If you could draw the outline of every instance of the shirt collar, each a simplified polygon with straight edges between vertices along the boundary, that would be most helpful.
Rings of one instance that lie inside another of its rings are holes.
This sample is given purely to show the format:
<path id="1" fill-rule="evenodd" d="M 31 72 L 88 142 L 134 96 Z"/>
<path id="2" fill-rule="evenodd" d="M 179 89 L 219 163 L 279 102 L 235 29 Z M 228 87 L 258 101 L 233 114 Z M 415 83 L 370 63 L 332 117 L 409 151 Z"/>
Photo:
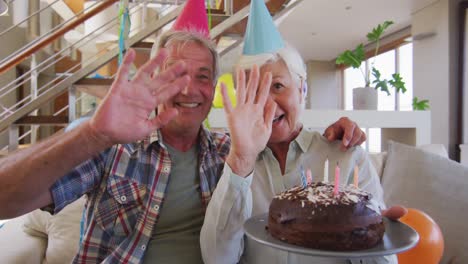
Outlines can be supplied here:
<path id="1" fill-rule="evenodd" d="M 134 143 L 126 144 L 123 146 L 133 155 L 141 145 L 145 150 L 152 144 L 156 142 L 165 148 L 162 135 L 159 129 L 153 132 L 149 136 L 144 139 Z M 207 150 L 212 150 L 216 148 L 213 138 L 209 130 L 202 126 L 199 132 L 199 142 L 202 152 L 204 152 Z"/>
<path id="2" fill-rule="evenodd" d="M 312 142 L 312 133 L 309 133 L 308 129 L 304 128 L 302 128 L 299 134 L 290 144 L 297 144 L 303 153 L 307 152 L 307 151 L 309 147 Z M 261 157 L 267 153 L 272 153 L 270 149 L 267 147 L 259 154 L 262 154 L 258 156 L 258 160 L 263 158 Z"/>
<path id="3" fill-rule="evenodd" d="M 306 128 L 302 128 L 299 134 L 294 140 L 299 146 L 304 153 L 307 152 L 312 141 L 312 133 L 309 133 Z"/>

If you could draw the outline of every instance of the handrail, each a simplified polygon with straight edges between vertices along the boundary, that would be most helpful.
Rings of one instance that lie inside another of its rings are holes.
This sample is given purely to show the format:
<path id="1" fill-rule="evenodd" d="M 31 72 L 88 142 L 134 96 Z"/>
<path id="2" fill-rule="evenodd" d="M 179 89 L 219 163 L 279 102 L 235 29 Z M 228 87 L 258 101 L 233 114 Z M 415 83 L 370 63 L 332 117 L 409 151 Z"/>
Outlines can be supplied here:
<path id="1" fill-rule="evenodd" d="M 118 55 L 119 47 L 114 48 L 93 61 L 84 68 L 82 68 L 75 72 L 69 77 L 52 86 L 51 88 L 46 91 L 42 92 L 34 102 L 26 104 L 17 109 L 11 114 L 5 117 L 0 123 L 0 132 L 7 128 L 11 124 L 18 119 L 34 110 L 39 106 L 56 96 L 60 92 L 82 78 L 86 76 L 90 73 L 90 69 L 96 69 L 109 61 L 113 58 Z M 144 27 L 142 31 L 138 33 L 126 40 L 125 45 L 126 47 L 130 47 L 140 40 L 145 38 L 157 30 L 161 29 L 165 25 L 176 18 L 180 13 L 183 7 L 182 5 L 178 7 L 162 17 L 150 26 Z"/>
<path id="2" fill-rule="evenodd" d="M 9 32 L 16 27 L 21 24 L 25 22 L 32 17 L 36 15 L 49 8 L 53 5 L 62 0 L 55 0 L 55 1 L 48 5 L 34 12 L 30 15 L 19 22 L 11 26 L 2 32 L 0 33 L 0 37 L 1 36 Z M 11 2 L 13 2 L 12 0 Z"/>
<path id="3" fill-rule="evenodd" d="M 13 116 L 20 116 L 24 115 L 51 98 L 61 90 L 88 74 L 82 69 L 69 77 L 52 86 L 51 90 L 45 90 L 34 102 L 34 104 L 29 104 L 22 106 L 11 115 L 6 113 L 5 119 L 0 122 L 0 131 L 2 131 L 9 125 L 4 125 L 3 123 L 11 124 L 19 118 Z M 126 46 L 131 46 L 136 43 L 137 39 L 141 39 L 148 35 L 155 30 L 156 30 L 175 18 L 182 8 L 180 7 L 166 16 L 155 24 L 154 29 L 144 28 L 143 32 L 140 32 L 126 41 Z M 246 10 L 242 9 L 243 12 L 238 12 L 236 19 L 232 18 L 224 21 L 223 25 L 213 28 L 211 34 L 214 37 L 220 34 L 236 20 L 245 17 L 245 13 L 244 12 L 248 10 L 248 5 Z M 114 48 L 101 58 L 90 63 L 87 68 L 97 68 L 112 57 L 117 56 L 117 48 Z M 304 0 L 296 0 L 284 6 L 284 9 L 274 16 L 274 20 L 286 14 L 300 2 Z M 68 105 L 58 111 L 59 113 L 64 111 L 70 106 Z M 235 47 L 242 41 L 237 41 Z M 70 45 L 72 46 L 76 45 L 79 41 L 77 43 Z M 80 96 L 77 101 L 81 99 Z M 95 12 L 95 9 L 91 10 Z M 89 74 L 89 70 L 86 70 Z M 14 109 L 17 106 L 13 106 Z"/>
<path id="4" fill-rule="evenodd" d="M 75 14 L 75 16 L 68 19 L 68 20 L 64 21 L 52 28 L 49 32 L 44 35 L 37 38 L 26 44 L 26 45 L 19 49 L 15 52 L 4 58 L 0 61 L 0 65 L 1 64 L 22 53 L 29 48 L 40 42 L 47 36 L 51 35 L 56 31 L 69 23 L 74 19 L 88 10 L 90 10 L 96 6 L 97 6 L 99 2 L 97 2 L 88 7 Z M 62 1 L 63 0 L 58 0 L 53 3 L 46 7 L 46 8 L 50 8 L 52 5 L 58 1 Z M 34 15 L 32 15 L 22 21 L 26 21 Z M 18 23 L 12 26 L 13 28 L 22 23 Z M 2 37 L 1 34 L 0 37 Z"/>
<path id="5" fill-rule="evenodd" d="M 78 48 L 81 47 L 85 40 L 90 40 L 87 35 L 81 39 L 67 47 L 64 48 L 60 51 L 54 54 L 21 76 L 28 75 L 34 70 L 37 69 L 55 57 L 63 53 L 67 50 L 72 47 Z M 9 115 L 15 111 L 13 110 L 20 106 L 31 98 L 32 100 L 31 95 L 26 95 L 23 99 L 8 107 L 7 108 L 3 107 L 4 111 L 0 113 L 0 122 Z M 30 77 L 24 77 L 20 83 L 13 81 L 6 86 L 0 89 L 0 99 L 7 94 L 15 90 L 17 87 L 30 80 Z M 117 23 L 117 19 L 115 18 L 110 20 L 104 24 L 100 27 L 95 29 L 88 34 L 94 38 L 98 36 L 94 33 L 98 31 L 112 26 Z M 57 77 L 42 85 L 43 86 L 37 90 L 39 94 L 48 89 L 52 86 L 53 88 L 57 83 L 57 81 L 62 82 L 59 77 Z M 81 64 L 76 64 L 67 70 L 66 73 L 71 73 L 75 69 L 79 68 Z M 107 48 L 115 45 L 111 43 L 107 45 L 100 48 L 103 48 L 98 53 L 103 50 Z M 38 71 L 41 71 L 48 68 L 53 64 L 48 64 Z M 8 89 L 7 91 L 3 92 L 3 90 L 12 85 L 15 85 L 16 82 L 16 86 Z M 130 15 L 134 13 L 134 7 L 131 7 L 129 11 L 130 11 Z M 94 60 L 91 56 L 86 62 Z M 132 29 L 130 31 L 138 29 L 143 26 Z M 59 59 L 63 58 L 65 55 L 61 55 Z M 82 65 L 83 63 L 86 61 L 82 61 Z M 81 41 L 82 43 L 78 45 Z"/>
<path id="6" fill-rule="evenodd" d="M 68 25 L 52 34 L 35 45 L 26 50 L 21 54 L 14 57 L 0 66 L 0 73 L 3 73 L 13 67 L 20 63 L 35 52 L 47 45 L 48 45 L 66 33 L 93 16 L 110 6 L 118 0 L 105 0 L 98 6 L 83 15 L 78 17 Z"/>
<path id="7" fill-rule="evenodd" d="M 21 76 L 23 81 L 18 82 L 17 79 L 12 81 L 3 87 L 0 88 L 0 99 L 6 94 L 17 89 L 17 88 L 30 80 L 30 77 L 22 77 L 30 74 L 35 69 L 41 72 L 50 67 L 53 66 L 53 63 L 67 56 L 64 53 L 73 48 L 78 49 L 87 44 L 83 41 L 88 41 L 93 39 L 97 37 L 95 33 L 99 31 L 99 30 L 108 29 L 118 24 L 115 19 L 111 19 L 104 24 L 100 27 L 95 29 L 87 35 L 82 38 L 59 51 L 53 54 L 33 68 L 26 72 Z M 7 89 L 10 89 L 5 92 L 2 92 Z M 49 83 L 42 85 L 45 86 L 49 84 Z M 50 82 L 56 81 L 55 79 Z M 89 36 L 93 36 L 90 39 Z M 132 9 L 130 7 L 130 12 Z M 50 62 L 50 64 L 46 64 Z"/>

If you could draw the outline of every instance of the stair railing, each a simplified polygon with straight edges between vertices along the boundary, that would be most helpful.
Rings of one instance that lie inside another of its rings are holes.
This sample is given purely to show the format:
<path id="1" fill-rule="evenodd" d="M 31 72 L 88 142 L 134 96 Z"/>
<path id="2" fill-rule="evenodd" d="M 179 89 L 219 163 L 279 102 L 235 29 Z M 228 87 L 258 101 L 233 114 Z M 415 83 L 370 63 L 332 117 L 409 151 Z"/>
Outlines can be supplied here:
<path id="1" fill-rule="evenodd" d="M 111 43 L 98 51 L 98 54 L 109 48 L 113 49 L 102 56 L 95 58 L 90 58 L 86 61 L 87 69 L 81 68 L 76 72 L 68 77 L 60 80 L 56 78 L 39 89 L 39 96 L 35 101 L 22 105 L 30 98 L 22 100 L 8 109 L 12 112 L 5 114 L 0 114 L 0 131 L 10 126 L 9 132 L 10 136 L 10 150 L 14 149 L 18 141 L 18 126 L 13 123 L 19 118 L 29 113 L 64 90 L 67 86 L 70 89 L 75 82 L 84 77 L 113 58 L 118 52 L 117 44 Z M 157 26 L 150 30 L 146 29 L 142 30 L 126 41 L 126 48 L 143 39 L 153 32 L 160 29 L 175 18 L 181 10 L 181 6 L 170 11 L 165 17 L 160 18 L 157 22 Z M 219 25 L 212 29 L 211 36 L 215 38 L 227 29 L 247 16 L 249 11 L 249 6 L 247 6 L 235 13 Z M 86 36 L 63 49 L 59 52 L 36 67 L 36 68 L 43 67 L 43 71 L 47 67 L 46 63 L 53 61 L 56 56 L 62 55 L 58 60 L 64 57 L 66 52 L 71 49 L 81 47 L 77 43 L 88 41 L 94 37 Z M 283 10 L 276 14 L 275 19 L 283 16 L 303 0 L 293 0 L 288 3 Z M 75 104 L 81 100 L 81 96 L 73 104 L 73 102 L 57 112 L 62 112 L 69 108 L 69 117 L 73 120 Z M 222 52 L 221 56 L 236 46 L 237 46 L 243 41 L 239 40 Z M 66 72 L 67 74 L 81 66 L 83 63 L 74 66 Z M 5 88 L 0 88 L 0 99 L 4 92 Z M 109 21 L 106 25 L 110 27 L 114 25 Z M 101 31 L 102 27 L 94 31 Z M 55 116 L 60 113 L 54 113 Z M 30 74 L 33 69 L 28 72 Z M 16 82 L 12 82 L 11 85 Z"/>
<path id="2" fill-rule="evenodd" d="M 61 37 L 66 33 L 73 29 L 95 15 L 104 10 L 118 0 L 104 0 L 97 5 L 88 12 L 84 13 L 80 12 L 80 14 L 70 19 L 69 23 L 62 23 L 67 25 L 63 27 L 56 27 L 57 29 L 50 32 L 38 40 L 33 42 L 29 45 L 11 55 L 1 62 L 0 67 L 0 73 L 4 72 L 18 64 L 37 51 L 50 44 Z"/>

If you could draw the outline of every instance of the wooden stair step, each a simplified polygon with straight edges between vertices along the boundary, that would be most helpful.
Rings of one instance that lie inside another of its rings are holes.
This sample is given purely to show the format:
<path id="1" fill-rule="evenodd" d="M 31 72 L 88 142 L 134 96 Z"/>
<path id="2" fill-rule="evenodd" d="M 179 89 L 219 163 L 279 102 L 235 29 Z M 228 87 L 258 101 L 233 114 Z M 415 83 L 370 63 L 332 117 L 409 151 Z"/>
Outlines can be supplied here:
<path id="1" fill-rule="evenodd" d="M 80 80 L 76 83 L 74 85 L 79 91 L 84 92 L 91 95 L 101 99 L 106 95 L 114 79 L 109 79 L 89 78 L 85 78 Z"/>
<path id="2" fill-rule="evenodd" d="M 131 47 L 137 50 L 151 51 L 152 47 L 155 44 L 152 42 L 145 41 L 141 41 L 136 43 Z"/>
<path id="3" fill-rule="evenodd" d="M 69 117 L 67 116 L 26 116 L 19 119 L 15 122 L 15 124 L 20 125 L 64 125 L 62 126 L 68 125 L 69 121 Z"/>
<path id="4" fill-rule="evenodd" d="M 110 86 L 114 80 L 113 78 L 85 78 L 81 79 L 74 84 L 76 86 L 81 86 L 79 85 L 85 86 L 83 85 L 90 86 Z"/>

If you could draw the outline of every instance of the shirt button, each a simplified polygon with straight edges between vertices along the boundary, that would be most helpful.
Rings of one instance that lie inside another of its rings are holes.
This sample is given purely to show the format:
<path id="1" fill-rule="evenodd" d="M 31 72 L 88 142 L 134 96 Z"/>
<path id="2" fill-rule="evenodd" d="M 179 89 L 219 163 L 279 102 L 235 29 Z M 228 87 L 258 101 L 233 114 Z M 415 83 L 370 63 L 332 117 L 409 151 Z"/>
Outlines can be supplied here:
<path id="1" fill-rule="evenodd" d="M 164 167 L 163 170 L 163 172 L 167 172 L 165 173 L 169 172 L 169 167 Z"/>
<path id="2" fill-rule="evenodd" d="M 141 248 L 141 250 L 144 250 L 142 251 L 146 250 L 146 245 L 142 245 Z"/>
<path id="3" fill-rule="evenodd" d="M 153 207 L 155 211 L 158 211 L 159 209 L 159 205 L 154 205 L 154 207 Z"/>
<path id="4" fill-rule="evenodd" d="M 127 198 L 125 197 L 127 196 L 122 195 L 120 198 L 121 201 L 124 202 L 125 202 Z"/>

